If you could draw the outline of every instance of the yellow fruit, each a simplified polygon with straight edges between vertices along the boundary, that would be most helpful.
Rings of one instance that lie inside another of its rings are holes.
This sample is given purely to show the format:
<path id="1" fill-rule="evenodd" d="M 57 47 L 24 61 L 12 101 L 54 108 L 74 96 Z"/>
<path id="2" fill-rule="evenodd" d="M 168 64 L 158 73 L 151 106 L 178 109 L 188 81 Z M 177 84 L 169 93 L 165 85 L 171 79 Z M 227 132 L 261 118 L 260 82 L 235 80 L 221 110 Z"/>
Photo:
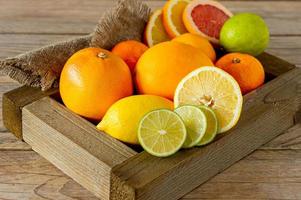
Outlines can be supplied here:
<path id="1" fill-rule="evenodd" d="M 226 132 L 236 125 L 240 117 L 242 106 L 243 100 L 241 91 L 239 86 L 235 79 L 230 75 L 226 72 L 216 67 L 202 67 L 192 72 L 185 77 L 179 84 L 176 91 L 174 101 L 176 107 L 183 105 L 202 105 L 210 107 L 214 110 L 218 119 L 220 126 L 220 133 Z"/>
<path id="2" fill-rule="evenodd" d="M 137 132 L 139 123 L 142 117 L 149 112 L 158 109 L 168 109 L 173 110 L 173 102 L 169 100 L 162 97 L 151 95 L 137 95 L 135 96 L 131 96 L 120 100 L 111 106 L 101 122 L 98 124 L 97 128 L 105 132 L 115 138 L 124 142 L 132 144 L 139 144 Z"/>
<path id="3" fill-rule="evenodd" d="M 181 79 L 187 75 L 187 74 L 196 69 L 203 66 L 213 66 L 212 62 L 201 50 L 191 46 L 177 42 L 166 42 L 156 45 L 149 49 L 142 55 L 137 64 L 136 69 L 136 82 L 137 88 L 140 94 L 151 94 L 165 97 L 173 100 L 174 93 L 177 86 Z"/>
<path id="4" fill-rule="evenodd" d="M 216 59 L 216 54 L 214 49 L 210 42 L 205 38 L 199 35 L 194 34 L 190 33 L 186 33 L 186 34 L 181 35 L 173 39 L 173 41 L 181 42 L 182 43 L 193 46 L 200 49 L 214 62 Z"/>
<path id="5" fill-rule="evenodd" d="M 169 0 L 165 5 L 163 9 L 163 23 L 166 30 L 168 34 L 171 38 L 173 38 L 182 34 L 188 32 L 185 27 L 182 17 L 183 15 L 183 11 L 190 1 L 191 0 Z"/>
<path id="6" fill-rule="evenodd" d="M 151 16 L 146 27 L 144 35 L 145 39 L 145 41 L 149 47 L 151 47 L 159 43 L 164 42 L 170 40 L 170 39 L 164 28 L 162 18 L 163 18 L 163 14 L 161 9 L 157 10 L 151 15 Z"/>

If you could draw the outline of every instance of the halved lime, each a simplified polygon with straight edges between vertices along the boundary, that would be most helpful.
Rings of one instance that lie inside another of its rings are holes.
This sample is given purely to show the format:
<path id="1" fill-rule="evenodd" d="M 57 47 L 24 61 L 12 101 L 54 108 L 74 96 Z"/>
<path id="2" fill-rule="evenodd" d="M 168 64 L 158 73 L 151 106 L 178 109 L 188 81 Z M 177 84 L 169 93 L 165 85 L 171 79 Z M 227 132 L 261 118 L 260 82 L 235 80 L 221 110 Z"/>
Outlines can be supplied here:
<path id="1" fill-rule="evenodd" d="M 207 128 L 203 138 L 201 140 L 196 146 L 202 146 L 208 144 L 213 141 L 217 134 L 218 130 L 218 121 L 217 117 L 215 113 L 210 107 L 206 106 L 199 106 L 199 107 L 204 113 L 207 119 Z"/>
<path id="2" fill-rule="evenodd" d="M 155 110 L 150 112 L 143 117 L 140 122 L 138 130 L 138 138 L 140 143 L 144 150 L 151 154 L 155 156 L 162 157 L 166 157 L 172 155 L 178 151 L 183 145 L 187 135 L 185 125 L 180 116 L 174 112 L 169 110 L 164 109 Z"/>
<path id="3" fill-rule="evenodd" d="M 174 110 L 177 114 L 178 113 L 184 122 L 187 132 L 187 136 L 185 141 L 182 147 L 185 148 L 190 148 L 194 146 L 199 143 L 205 134 L 207 127 L 207 121 L 206 116 L 203 111 L 199 108 L 195 106 L 187 105 L 183 105 L 185 106 L 181 106 Z"/>

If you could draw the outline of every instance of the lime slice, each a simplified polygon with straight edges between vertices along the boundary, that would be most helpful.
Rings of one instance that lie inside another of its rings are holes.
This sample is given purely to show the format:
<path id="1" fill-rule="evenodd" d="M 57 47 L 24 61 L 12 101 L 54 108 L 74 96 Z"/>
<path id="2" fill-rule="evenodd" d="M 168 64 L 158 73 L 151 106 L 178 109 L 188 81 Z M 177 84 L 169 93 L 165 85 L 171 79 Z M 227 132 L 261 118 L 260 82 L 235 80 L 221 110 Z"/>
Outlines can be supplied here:
<path id="1" fill-rule="evenodd" d="M 229 130 L 234 127 L 237 123 L 240 117 L 243 103 L 243 99 L 241 91 L 239 86 L 235 79 L 231 75 L 224 71 L 216 67 L 209 66 L 199 68 L 193 71 L 183 78 L 177 87 L 174 98 L 174 102 L 175 108 L 181 105 L 198 105 L 196 106 L 204 105 L 212 108 L 217 116 L 220 128 L 218 133 L 223 133 Z"/>
<path id="2" fill-rule="evenodd" d="M 187 136 L 182 148 L 190 148 L 194 146 L 199 143 L 205 134 L 207 127 L 207 120 L 205 115 L 202 110 L 195 106 L 187 105 L 183 106 L 181 106 L 176 109 L 175 108 L 175 112 L 179 114 L 181 117 L 185 125 L 187 132 Z"/>
<path id="3" fill-rule="evenodd" d="M 212 109 L 206 106 L 200 106 L 200 108 L 204 113 L 207 119 L 207 128 L 205 133 L 203 137 L 199 143 L 195 146 L 202 146 L 208 144 L 213 141 L 217 134 L 218 130 L 218 120 L 216 116 L 216 115 Z"/>
<path id="4" fill-rule="evenodd" d="M 163 109 L 151 111 L 142 118 L 139 125 L 138 132 L 138 138 L 140 143 L 144 150 L 151 154 L 155 156 L 162 157 L 166 157 L 172 155 L 178 151 L 183 145 L 187 135 L 185 125 L 180 116 L 174 112 L 169 110 Z"/>

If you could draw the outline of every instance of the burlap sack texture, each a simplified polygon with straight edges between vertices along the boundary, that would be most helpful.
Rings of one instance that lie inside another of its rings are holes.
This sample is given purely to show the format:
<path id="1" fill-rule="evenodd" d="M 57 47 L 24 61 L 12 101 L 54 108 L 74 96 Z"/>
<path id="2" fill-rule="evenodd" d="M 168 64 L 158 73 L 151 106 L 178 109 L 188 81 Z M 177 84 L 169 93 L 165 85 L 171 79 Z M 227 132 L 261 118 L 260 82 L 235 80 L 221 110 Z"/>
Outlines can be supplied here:
<path id="1" fill-rule="evenodd" d="M 114 8 L 105 12 L 99 21 L 94 32 L 90 35 L 51 45 L 10 58 L 0 61 L 0 73 L 8 76 L 22 84 L 34 87 L 39 87 L 44 91 L 54 87 L 58 87 L 60 73 L 65 63 L 71 55 L 79 50 L 90 46 L 110 49 L 117 43 L 124 40 L 132 39 L 141 41 L 145 26 L 150 14 L 150 8 L 139 0 L 120 0 Z"/>

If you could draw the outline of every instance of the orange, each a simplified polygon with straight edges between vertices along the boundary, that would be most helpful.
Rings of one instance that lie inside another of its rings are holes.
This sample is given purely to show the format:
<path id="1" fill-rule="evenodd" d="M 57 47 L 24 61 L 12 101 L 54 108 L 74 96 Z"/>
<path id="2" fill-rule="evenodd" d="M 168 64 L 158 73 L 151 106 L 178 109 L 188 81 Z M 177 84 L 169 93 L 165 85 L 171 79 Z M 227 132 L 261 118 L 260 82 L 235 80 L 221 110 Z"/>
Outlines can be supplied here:
<path id="1" fill-rule="evenodd" d="M 181 35 L 173 39 L 173 41 L 175 41 L 190 45 L 200 49 L 214 62 L 215 62 L 216 56 L 215 50 L 214 49 L 210 42 L 205 38 L 199 35 L 188 33 Z"/>
<path id="2" fill-rule="evenodd" d="M 119 43 L 112 49 L 112 53 L 121 57 L 126 63 L 130 69 L 132 73 L 134 72 L 136 64 L 141 56 L 148 48 L 145 44 L 142 43 L 134 40 L 127 40 L 129 41 L 124 41 Z"/>
<path id="3" fill-rule="evenodd" d="M 151 16 L 147 24 L 144 35 L 145 39 L 145 41 L 149 47 L 151 47 L 159 43 L 164 42 L 170 40 L 170 39 L 167 33 L 164 28 L 162 18 L 163 20 L 163 14 L 162 9 L 158 9 L 160 10 L 156 10 Z"/>
<path id="4" fill-rule="evenodd" d="M 173 99 L 174 93 L 177 86 L 180 81 L 184 77 L 189 73 L 195 69 L 204 66 L 213 66 L 212 61 L 199 49 L 192 46 L 177 42 L 169 41 L 171 42 L 164 42 L 154 46 L 145 52 L 139 60 L 137 64 L 136 71 L 136 82 L 139 93 L 146 94 L 151 94 Z"/>
<path id="5" fill-rule="evenodd" d="M 106 50 L 98 48 L 86 48 L 77 52 L 69 58 L 62 70 L 59 86 L 61 96 L 64 103 L 70 110 L 82 116 L 92 120 L 100 120 L 104 115 L 108 109 L 113 103 L 122 98 L 131 95 L 133 91 L 130 70 L 124 61 L 119 57 Z"/>
<path id="6" fill-rule="evenodd" d="M 187 6 L 190 1 L 191 0 L 169 0 L 165 5 L 163 9 L 163 23 L 166 30 L 171 39 L 182 34 L 188 32 L 186 29 L 182 19 L 184 9 Z"/>
<path id="7" fill-rule="evenodd" d="M 240 86 L 242 93 L 245 94 L 257 88 L 263 84 L 265 79 L 265 74 L 264 69 L 262 65 L 259 60 L 252 56 L 247 54 L 235 53 L 231 53 L 224 56 L 217 61 L 216 66 L 222 69 L 232 75 L 236 80 Z"/>

